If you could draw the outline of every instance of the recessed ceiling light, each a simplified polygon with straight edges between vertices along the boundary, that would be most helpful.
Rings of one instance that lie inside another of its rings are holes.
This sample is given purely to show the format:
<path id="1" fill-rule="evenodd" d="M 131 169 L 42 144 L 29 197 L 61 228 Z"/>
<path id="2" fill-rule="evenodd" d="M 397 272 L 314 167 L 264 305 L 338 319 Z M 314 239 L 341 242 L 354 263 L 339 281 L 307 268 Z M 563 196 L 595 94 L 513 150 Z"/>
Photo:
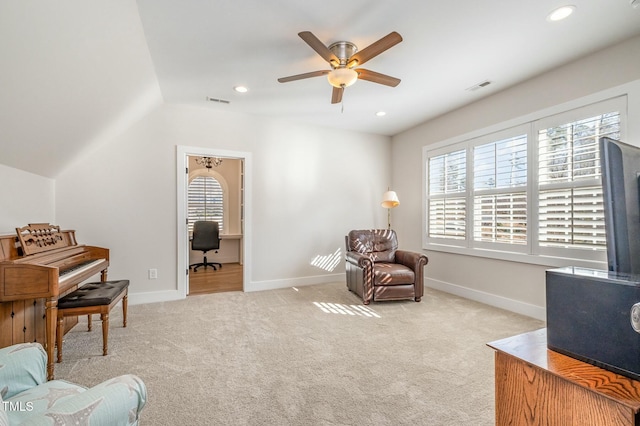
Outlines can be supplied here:
<path id="1" fill-rule="evenodd" d="M 246 93 L 248 90 L 248 88 L 244 86 L 235 86 L 234 89 L 237 92 L 242 93 Z"/>
<path id="2" fill-rule="evenodd" d="M 375 115 L 379 117 L 385 116 L 386 114 L 386 112 L 384 111 L 377 111 Z"/>
<path id="3" fill-rule="evenodd" d="M 575 11 L 576 7 L 573 5 L 563 6 L 558 8 L 554 10 L 547 16 L 547 20 L 553 22 L 563 20 L 569 16 Z"/>

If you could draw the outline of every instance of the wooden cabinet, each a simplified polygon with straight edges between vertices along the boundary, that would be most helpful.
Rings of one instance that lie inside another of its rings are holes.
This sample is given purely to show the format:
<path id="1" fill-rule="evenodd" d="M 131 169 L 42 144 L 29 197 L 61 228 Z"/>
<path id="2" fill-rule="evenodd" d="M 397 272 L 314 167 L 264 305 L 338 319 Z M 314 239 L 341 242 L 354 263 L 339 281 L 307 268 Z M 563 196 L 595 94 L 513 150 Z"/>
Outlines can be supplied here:
<path id="1" fill-rule="evenodd" d="M 0 348 L 6 347 L 17 343 L 34 342 L 38 342 L 46 347 L 45 330 L 45 306 L 44 299 L 27 299 L 8 302 L 0 302 Z"/>
<path id="2" fill-rule="evenodd" d="M 561 426 L 640 425 L 640 382 L 547 349 L 546 342 L 546 328 L 489 343 L 488 345 L 495 350 L 495 397 L 496 425 L 538 425 Z"/>

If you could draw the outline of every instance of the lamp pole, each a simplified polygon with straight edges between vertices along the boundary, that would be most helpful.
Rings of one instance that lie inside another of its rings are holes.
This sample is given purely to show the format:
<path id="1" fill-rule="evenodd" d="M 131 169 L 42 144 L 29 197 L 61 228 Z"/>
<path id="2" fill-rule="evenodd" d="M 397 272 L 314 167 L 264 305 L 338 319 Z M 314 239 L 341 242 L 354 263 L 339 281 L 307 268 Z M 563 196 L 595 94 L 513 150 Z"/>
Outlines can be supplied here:
<path id="1" fill-rule="evenodd" d="M 391 230 L 390 216 L 390 212 L 391 208 L 397 207 L 400 203 L 397 195 L 395 191 L 393 191 L 389 190 L 383 194 L 383 200 L 381 204 L 382 207 L 387 208 L 388 212 L 388 229 Z"/>

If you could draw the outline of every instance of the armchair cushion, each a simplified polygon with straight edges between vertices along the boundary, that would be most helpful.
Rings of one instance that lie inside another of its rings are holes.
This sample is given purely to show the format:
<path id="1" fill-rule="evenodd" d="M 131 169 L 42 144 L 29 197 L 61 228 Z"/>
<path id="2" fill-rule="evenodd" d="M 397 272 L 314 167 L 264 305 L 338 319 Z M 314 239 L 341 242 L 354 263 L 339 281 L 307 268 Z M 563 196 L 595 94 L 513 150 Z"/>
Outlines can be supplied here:
<path id="1" fill-rule="evenodd" d="M 25 343 L 7 347 L 0 349 L 0 395 L 5 401 L 17 394 L 46 382 L 46 374 L 47 354 L 39 343 Z"/>
<path id="2" fill-rule="evenodd" d="M 0 426 L 7 426 L 9 425 L 9 421 L 6 413 L 4 409 L 4 404 L 3 399 L 0 395 Z"/>
<path id="3" fill-rule="evenodd" d="M 404 265 L 395 263 L 377 263 L 373 266 L 374 278 L 374 285 L 386 285 L 413 284 L 415 281 L 415 273 L 411 269 Z"/>
<path id="4" fill-rule="evenodd" d="M 41 361 L 42 378 L 46 373 L 46 354 L 38 343 L 16 345 L 0 350 L 0 389 L 3 393 L 4 402 L 0 403 L 0 426 L 4 426 L 3 421 L 10 425 L 43 425 L 66 424 L 117 425 L 137 425 L 140 413 L 146 402 L 146 387 L 140 378 L 131 374 L 119 376 L 101 383 L 89 389 L 63 380 L 54 380 L 47 382 L 33 371 L 29 372 L 29 368 Z M 26 355 L 21 369 L 19 353 Z M 39 361 L 35 362 L 38 353 L 42 354 Z"/>

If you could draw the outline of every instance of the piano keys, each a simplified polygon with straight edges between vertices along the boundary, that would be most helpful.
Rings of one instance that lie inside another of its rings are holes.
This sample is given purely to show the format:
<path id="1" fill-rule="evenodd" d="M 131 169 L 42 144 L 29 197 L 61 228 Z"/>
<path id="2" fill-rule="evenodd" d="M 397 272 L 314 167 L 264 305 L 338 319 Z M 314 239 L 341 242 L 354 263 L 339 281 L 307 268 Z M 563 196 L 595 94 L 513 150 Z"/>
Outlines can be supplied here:
<path id="1" fill-rule="evenodd" d="M 48 353 L 48 379 L 52 379 L 54 371 L 54 352 L 58 298 L 76 289 L 80 283 L 99 273 L 101 281 L 106 281 L 109 262 L 109 249 L 93 246 L 79 245 L 75 238 L 75 231 L 61 231 L 58 226 L 47 224 L 30 224 L 25 227 L 16 229 L 17 235 L 0 236 L 0 348 L 17 343 L 36 341 L 42 343 Z M 70 327 L 78 322 L 71 319 Z"/>

